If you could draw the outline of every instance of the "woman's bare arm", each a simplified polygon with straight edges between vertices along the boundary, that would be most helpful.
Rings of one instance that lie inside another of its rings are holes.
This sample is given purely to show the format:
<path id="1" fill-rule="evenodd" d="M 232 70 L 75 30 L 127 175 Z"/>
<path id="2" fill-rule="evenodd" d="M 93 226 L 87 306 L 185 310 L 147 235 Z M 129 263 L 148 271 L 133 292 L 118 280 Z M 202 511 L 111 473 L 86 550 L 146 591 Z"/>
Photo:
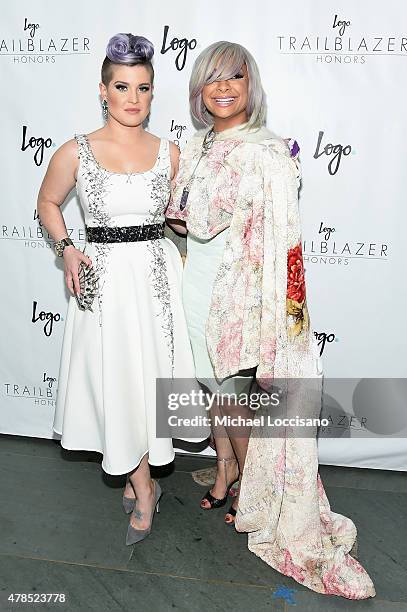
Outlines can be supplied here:
<path id="1" fill-rule="evenodd" d="M 55 153 L 51 159 L 40 189 L 37 202 L 37 211 L 42 224 L 56 242 L 68 236 L 66 227 L 60 207 L 75 184 L 78 163 L 77 154 L 77 143 L 72 139 L 60 147 Z M 92 261 L 79 250 L 72 246 L 66 246 L 63 252 L 66 282 L 71 293 L 80 293 L 78 271 L 80 262 L 83 261 L 90 266 Z"/>
<path id="2" fill-rule="evenodd" d="M 174 143 L 170 142 L 171 171 L 171 186 L 173 187 L 178 171 L 179 164 L 179 160 L 180 152 L 178 147 Z M 179 235 L 187 235 L 187 229 L 184 221 L 178 220 L 170 220 L 166 219 L 167 224 Z"/>
<path id="3" fill-rule="evenodd" d="M 42 223 L 55 241 L 58 241 L 67 236 L 66 226 L 60 208 L 61 205 L 75 184 L 75 173 L 78 165 L 77 154 L 77 146 L 74 140 L 70 140 L 59 148 L 52 157 L 40 189 L 37 202 L 37 210 Z"/>

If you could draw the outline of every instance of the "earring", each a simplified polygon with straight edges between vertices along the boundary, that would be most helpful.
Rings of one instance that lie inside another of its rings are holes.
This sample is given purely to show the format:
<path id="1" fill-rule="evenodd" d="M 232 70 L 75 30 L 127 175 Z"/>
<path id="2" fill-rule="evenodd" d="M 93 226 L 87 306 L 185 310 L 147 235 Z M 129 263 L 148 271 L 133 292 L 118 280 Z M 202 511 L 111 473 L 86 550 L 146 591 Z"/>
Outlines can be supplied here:
<path id="1" fill-rule="evenodd" d="M 106 100 L 104 99 L 102 102 L 102 109 L 104 121 L 107 122 L 108 116 L 108 105 Z"/>

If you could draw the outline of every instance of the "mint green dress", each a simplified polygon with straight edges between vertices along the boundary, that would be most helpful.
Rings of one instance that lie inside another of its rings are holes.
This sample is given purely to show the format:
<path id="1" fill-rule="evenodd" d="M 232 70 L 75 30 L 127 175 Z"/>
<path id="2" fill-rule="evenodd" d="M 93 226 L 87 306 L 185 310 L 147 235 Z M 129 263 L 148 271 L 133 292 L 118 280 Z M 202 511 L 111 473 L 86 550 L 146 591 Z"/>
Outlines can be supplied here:
<path id="1" fill-rule="evenodd" d="M 189 232 L 187 236 L 187 255 L 185 263 L 183 278 L 183 302 L 195 365 L 196 378 L 212 392 L 229 393 L 248 393 L 253 376 L 253 370 L 243 371 L 238 374 L 219 382 L 215 377 L 206 342 L 205 329 L 211 302 L 212 290 L 216 275 L 222 260 L 223 252 L 229 231 L 229 227 L 209 240 L 199 239 Z"/>

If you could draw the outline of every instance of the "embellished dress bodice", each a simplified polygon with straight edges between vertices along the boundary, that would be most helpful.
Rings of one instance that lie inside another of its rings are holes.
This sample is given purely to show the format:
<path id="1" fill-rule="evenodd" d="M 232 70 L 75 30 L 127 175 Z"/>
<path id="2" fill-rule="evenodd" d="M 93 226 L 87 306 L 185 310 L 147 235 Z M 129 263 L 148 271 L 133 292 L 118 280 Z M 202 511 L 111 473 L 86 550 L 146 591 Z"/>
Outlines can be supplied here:
<path id="1" fill-rule="evenodd" d="M 150 170 L 140 173 L 118 173 L 107 170 L 96 160 L 86 135 L 75 136 L 78 146 L 79 165 L 76 188 L 83 209 L 86 225 L 90 227 L 131 226 L 164 222 L 164 211 L 168 203 L 171 171 L 168 140 L 161 139 L 158 155 L 155 164 Z"/>
<path id="2" fill-rule="evenodd" d="M 86 135 L 75 136 L 78 144 L 79 164 L 76 187 L 83 211 L 87 227 L 109 228 L 114 227 L 133 227 L 135 231 L 144 225 L 161 224 L 165 221 L 164 212 L 169 200 L 170 188 L 171 165 L 168 140 L 161 139 L 157 158 L 153 167 L 146 172 L 134 173 L 117 173 L 104 168 L 96 159 Z M 163 240 L 149 240 L 144 243 L 140 242 L 91 243 L 86 245 L 86 253 L 92 258 L 99 281 L 98 288 L 99 320 L 102 325 L 104 290 L 107 269 L 111 263 L 114 251 L 116 258 L 120 250 L 120 256 L 131 260 L 143 258 L 150 271 L 151 284 L 162 307 L 163 326 L 168 340 L 170 354 L 173 364 L 173 331 L 172 314 L 168 305 L 170 301 L 167 267 L 162 244 Z"/>

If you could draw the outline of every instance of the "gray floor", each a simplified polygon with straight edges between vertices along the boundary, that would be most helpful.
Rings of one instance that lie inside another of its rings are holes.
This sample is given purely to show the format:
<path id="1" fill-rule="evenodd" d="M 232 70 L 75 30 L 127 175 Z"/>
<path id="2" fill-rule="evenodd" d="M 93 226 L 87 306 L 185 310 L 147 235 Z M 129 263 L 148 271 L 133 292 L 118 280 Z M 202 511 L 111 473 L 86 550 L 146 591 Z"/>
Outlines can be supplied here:
<path id="1" fill-rule="evenodd" d="M 254 612 L 296 609 L 304 612 L 366 610 L 374 612 L 407 611 L 407 476 L 402 473 L 321 466 L 320 470 L 333 510 L 351 516 L 359 529 L 359 558 L 368 570 L 376 586 L 377 598 L 360 602 L 315 594 L 276 572 L 246 549 L 246 536 L 223 524 L 223 510 L 209 512 L 199 509 L 199 501 L 204 489 L 196 484 L 190 476 L 191 470 L 208 465 L 209 460 L 199 457 L 178 456 L 172 468 L 158 474 L 165 493 L 150 536 L 132 549 L 124 544 L 128 519 L 121 509 L 122 478 L 105 476 L 99 465 L 100 456 L 92 453 L 65 451 L 54 441 L 0 435 L 0 610 L 45 609 L 81 611 L 115 612 L 120 610 L 164 612 L 172 610 L 192 611 L 249 610 Z M 10 605 L 6 601 L 9 593 L 66 593 L 67 604 Z M 292 604 L 287 596 L 277 597 L 279 587 L 291 588 Z"/>

